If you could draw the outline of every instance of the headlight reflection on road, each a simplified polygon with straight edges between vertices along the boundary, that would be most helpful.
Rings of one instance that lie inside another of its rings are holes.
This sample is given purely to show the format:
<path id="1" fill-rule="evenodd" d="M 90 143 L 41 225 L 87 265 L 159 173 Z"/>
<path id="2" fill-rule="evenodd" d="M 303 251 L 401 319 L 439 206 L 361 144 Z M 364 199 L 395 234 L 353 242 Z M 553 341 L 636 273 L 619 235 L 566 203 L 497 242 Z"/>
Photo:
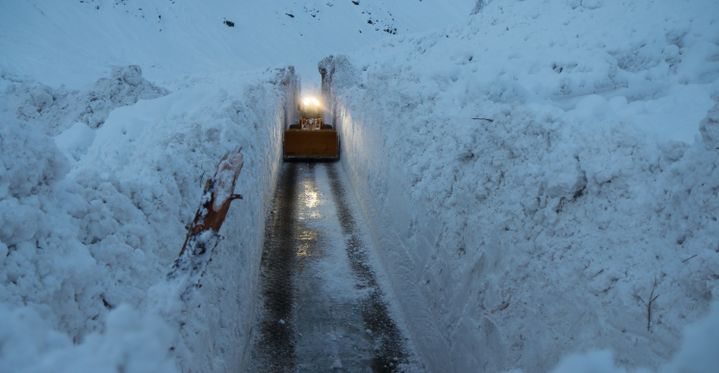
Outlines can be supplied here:
<path id="1" fill-rule="evenodd" d="M 299 257 L 307 257 L 311 255 L 311 250 L 313 246 L 314 242 L 317 238 L 317 231 L 309 229 L 305 229 L 300 232 L 298 237 L 300 244 L 297 249 L 296 254 Z"/>

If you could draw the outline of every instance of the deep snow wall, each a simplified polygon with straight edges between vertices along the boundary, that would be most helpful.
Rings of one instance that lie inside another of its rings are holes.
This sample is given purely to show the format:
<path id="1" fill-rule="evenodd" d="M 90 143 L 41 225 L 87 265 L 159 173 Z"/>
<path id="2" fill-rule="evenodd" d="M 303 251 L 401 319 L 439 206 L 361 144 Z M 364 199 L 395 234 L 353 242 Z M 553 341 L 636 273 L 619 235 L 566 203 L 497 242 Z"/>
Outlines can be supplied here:
<path id="1" fill-rule="evenodd" d="M 241 97 L 230 101 L 223 111 L 227 119 L 220 117 L 216 119 L 226 122 L 227 127 L 236 126 L 249 127 L 250 131 L 235 140 L 243 149 L 245 164 L 235 191 L 244 195 L 244 199 L 233 204 L 220 232 L 224 239 L 215 250 L 212 260 L 201 283 L 202 287 L 182 306 L 191 312 L 181 314 L 178 320 L 187 350 L 178 354 L 183 371 L 244 371 L 253 328 L 256 320 L 255 315 L 260 263 L 264 239 L 264 227 L 266 216 L 271 205 L 281 160 L 283 131 L 287 124 L 295 121 L 297 96 L 299 88 L 293 69 L 289 68 L 268 75 L 262 83 L 249 85 Z M 228 146 L 219 149 L 227 151 Z"/>
<path id="2" fill-rule="evenodd" d="M 293 121 L 298 83 L 292 68 L 271 70 L 261 73 L 230 73 L 198 77 L 171 92 L 145 81 L 139 66 L 117 67 L 112 75 L 78 91 L 48 86 L 10 75 L 3 75 L 0 137 L 2 166 L 0 177 L 0 307 L 2 318 L 0 338 L 0 371 L 177 371 L 236 371 L 242 368 L 245 347 L 254 319 L 256 285 L 266 214 L 274 189 L 281 152 L 282 131 L 288 121 Z M 183 301 L 180 296 L 182 282 L 165 280 L 185 237 L 185 224 L 190 222 L 202 194 L 202 186 L 224 153 L 240 145 L 246 162 L 235 190 L 246 198 L 234 203 L 220 232 L 224 237 L 197 288 Z"/>
<path id="3" fill-rule="evenodd" d="M 320 63 L 330 80 L 324 86 L 342 141 L 342 161 L 367 220 L 418 352 L 430 371 L 499 371 L 518 367 L 529 372 L 549 371 L 564 354 L 600 348 L 613 350 L 615 361 L 625 367 L 658 367 L 676 352 L 684 325 L 705 315 L 719 287 L 718 221 L 719 163 L 714 134 L 719 74 L 716 11 L 714 2 L 680 4 L 594 1 L 498 2 L 486 2 L 467 26 L 388 43 L 362 56 L 328 58 Z M 634 22 L 641 15 L 646 22 Z"/>
<path id="4" fill-rule="evenodd" d="M 481 367 L 489 372 L 518 367 L 530 372 L 548 371 L 566 353 L 598 348 L 616 349 L 616 359 L 623 366 L 656 366 L 670 357 L 680 339 L 682 326 L 704 315 L 717 290 L 716 200 L 718 183 L 717 156 L 698 143 L 687 149 L 670 146 L 660 150 L 644 143 L 639 134 L 628 134 L 616 128 L 609 133 L 596 132 L 582 140 L 581 150 L 546 145 L 579 140 L 556 127 L 537 124 L 536 114 L 514 110 L 481 129 L 459 135 L 454 131 L 437 133 L 423 132 L 428 139 L 388 137 L 386 130 L 404 119 L 420 123 L 422 115 L 403 115 L 394 110 L 402 103 L 375 99 L 396 93 L 386 85 L 367 92 L 352 90 L 343 95 L 337 118 L 342 138 L 342 160 L 392 282 L 418 352 L 431 371 L 466 371 Z M 650 330 L 645 298 L 661 293 L 661 300 L 654 303 Z M 456 123 L 457 117 L 434 118 L 437 122 Z M 360 114 L 370 111 L 383 111 L 391 115 Z M 424 163 L 422 157 L 441 159 Z M 367 83 L 381 86 L 381 79 Z"/>
<path id="5" fill-rule="evenodd" d="M 392 104 L 376 105 L 382 96 L 381 88 L 370 93 L 353 87 L 365 87 L 357 69 L 343 56 L 325 58 L 320 64 L 320 69 L 326 71 L 323 85 L 325 97 L 332 107 L 331 118 L 340 132 L 341 146 L 341 162 L 350 178 L 352 188 L 370 230 L 379 257 L 391 283 L 393 292 L 396 296 L 417 355 L 430 371 L 462 371 L 459 366 L 472 370 L 479 366 L 466 360 L 478 358 L 485 354 L 497 354 L 486 342 L 482 349 L 475 349 L 464 341 L 457 341 L 458 346 L 466 346 L 470 351 L 455 351 L 452 346 L 452 336 L 441 330 L 442 326 L 437 320 L 442 320 L 437 297 L 423 273 L 426 268 L 425 264 L 434 254 L 439 226 L 436 216 L 419 201 L 413 201 L 407 193 L 412 188 L 404 173 L 402 162 L 397 162 L 396 149 L 386 144 L 388 136 L 385 128 L 403 119 L 399 112 L 393 110 L 391 114 L 384 115 L 382 109 L 388 109 Z M 497 371 L 497 363 L 492 366 L 485 366 L 488 371 Z M 391 119 L 392 114 L 399 115 Z"/>

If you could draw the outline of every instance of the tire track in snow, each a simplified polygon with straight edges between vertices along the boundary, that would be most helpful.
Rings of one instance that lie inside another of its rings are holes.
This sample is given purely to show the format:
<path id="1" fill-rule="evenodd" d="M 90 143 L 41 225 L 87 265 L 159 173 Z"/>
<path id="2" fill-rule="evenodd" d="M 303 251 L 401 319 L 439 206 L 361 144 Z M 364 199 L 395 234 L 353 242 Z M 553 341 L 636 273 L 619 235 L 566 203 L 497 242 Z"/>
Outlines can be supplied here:
<path id="1" fill-rule="evenodd" d="M 271 213 L 266 224 L 264 248 L 261 261 L 261 278 L 263 296 L 264 316 L 261 322 L 260 340 L 255 345 L 254 360 L 263 362 L 263 370 L 270 372 L 292 372 L 295 368 L 295 343 L 292 325 L 293 299 L 293 272 L 295 261 L 294 245 L 295 241 L 295 211 L 297 207 L 296 188 L 297 164 L 289 164 L 283 168 Z"/>
<path id="2" fill-rule="evenodd" d="M 260 322 L 260 332 L 253 350 L 252 371 L 265 372 L 393 372 L 406 370 L 409 365 L 404 339 L 389 313 L 374 272 L 369 263 L 366 246 L 351 210 L 335 165 L 321 164 L 287 163 L 283 165 L 272 211 L 267 221 L 261 275 L 264 308 Z"/>
<path id="3" fill-rule="evenodd" d="M 313 163 L 301 167 L 298 183 L 301 187 L 297 212 L 297 225 L 301 232 L 297 239 L 297 258 L 298 264 L 295 268 L 295 319 L 297 366 L 297 372 L 369 372 L 373 354 L 372 341 L 365 328 L 358 305 L 361 294 L 354 287 L 356 282 L 344 252 L 344 242 L 330 190 L 328 179 L 324 170 Z M 319 177 L 314 174 L 317 169 L 321 171 Z"/>
<path id="4" fill-rule="evenodd" d="M 374 272 L 369 264 L 365 245 L 358 233 L 356 222 L 348 203 L 344 187 L 336 170 L 337 164 L 326 165 L 341 227 L 346 237 L 346 248 L 351 267 L 358 280 L 358 287 L 368 290 L 368 296 L 362 301 L 361 308 L 362 316 L 366 327 L 372 335 L 375 350 L 371 369 L 376 372 L 394 372 L 400 370 L 402 365 L 408 364 L 408 358 L 401 332 L 390 315 L 387 305 L 383 299 L 384 295 L 377 282 Z"/>

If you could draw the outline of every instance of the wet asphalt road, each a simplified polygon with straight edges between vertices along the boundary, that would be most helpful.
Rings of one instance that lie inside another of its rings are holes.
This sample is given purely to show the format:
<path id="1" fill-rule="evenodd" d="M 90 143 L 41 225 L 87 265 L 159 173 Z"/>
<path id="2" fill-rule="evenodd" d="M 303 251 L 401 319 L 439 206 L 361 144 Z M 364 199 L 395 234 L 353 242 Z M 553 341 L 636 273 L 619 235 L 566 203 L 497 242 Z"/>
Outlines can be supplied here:
<path id="1" fill-rule="evenodd" d="M 406 341 L 391 314 L 371 263 L 367 241 L 361 231 L 343 182 L 338 163 L 285 163 L 282 169 L 272 211 L 267 220 L 261 272 L 262 306 L 253 348 L 251 370 L 261 372 L 391 372 L 416 371 L 416 365 L 408 352 Z"/>

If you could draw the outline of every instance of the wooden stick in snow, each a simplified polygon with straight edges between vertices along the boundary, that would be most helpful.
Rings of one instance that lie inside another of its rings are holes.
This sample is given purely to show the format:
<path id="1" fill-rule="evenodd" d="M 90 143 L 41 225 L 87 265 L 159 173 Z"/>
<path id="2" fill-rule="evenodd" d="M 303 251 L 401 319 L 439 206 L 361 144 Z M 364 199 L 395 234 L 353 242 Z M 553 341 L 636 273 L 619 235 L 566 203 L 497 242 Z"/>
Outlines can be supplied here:
<path id="1" fill-rule="evenodd" d="M 192 240 L 207 231 L 218 232 L 224 222 L 232 201 L 243 198 L 240 194 L 235 194 L 234 191 L 237 179 L 242 169 L 244 162 L 240 147 L 230 152 L 226 153 L 220 161 L 213 176 L 205 183 L 202 203 L 196 212 L 193 221 L 188 228 L 186 239 L 180 251 L 179 256 L 181 257 L 187 249 L 189 243 L 196 240 Z M 197 247 L 203 249 L 202 244 Z M 201 254 L 205 251 L 204 251 L 195 254 Z"/>

